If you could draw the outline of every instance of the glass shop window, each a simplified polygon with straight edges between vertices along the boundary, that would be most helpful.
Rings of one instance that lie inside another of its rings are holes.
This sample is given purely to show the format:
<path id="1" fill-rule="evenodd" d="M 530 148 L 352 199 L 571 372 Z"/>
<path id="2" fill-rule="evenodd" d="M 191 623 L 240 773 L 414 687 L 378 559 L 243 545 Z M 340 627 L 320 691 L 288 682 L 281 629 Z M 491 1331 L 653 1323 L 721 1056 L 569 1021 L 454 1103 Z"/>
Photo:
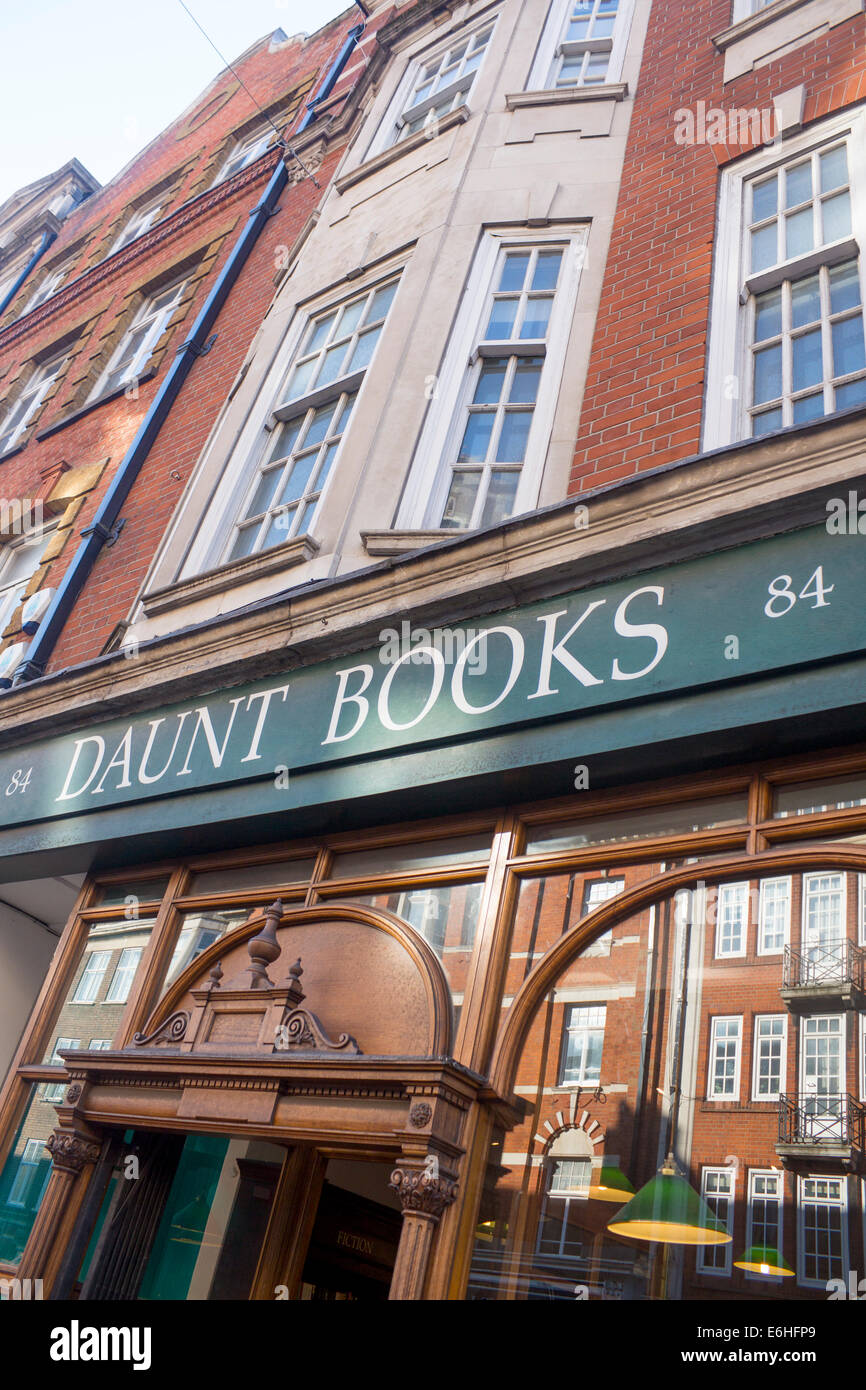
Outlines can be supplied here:
<path id="1" fill-rule="evenodd" d="M 31 1089 L 31 1095 L 0 1176 L 0 1261 L 17 1264 L 27 1242 L 50 1176 L 51 1158 L 44 1146 L 56 1125 L 57 1118 L 54 1106 L 44 1093 L 47 1088 L 35 1085 Z"/>
<path id="2" fill-rule="evenodd" d="M 775 788 L 773 800 L 773 818 L 780 819 L 866 805 L 866 773 L 858 775 L 804 783 L 790 784 Z"/>
<path id="3" fill-rule="evenodd" d="M 489 859 L 493 831 L 447 839 L 388 847 L 365 849 L 335 854 L 330 874 L 334 878 L 353 878 L 473 862 L 486 863 Z"/>
<path id="4" fill-rule="evenodd" d="M 531 825 L 527 827 L 526 853 L 530 854 L 585 847 L 730 826 L 746 821 L 747 797 L 744 793 L 644 810 L 628 810 L 578 821 Z"/>

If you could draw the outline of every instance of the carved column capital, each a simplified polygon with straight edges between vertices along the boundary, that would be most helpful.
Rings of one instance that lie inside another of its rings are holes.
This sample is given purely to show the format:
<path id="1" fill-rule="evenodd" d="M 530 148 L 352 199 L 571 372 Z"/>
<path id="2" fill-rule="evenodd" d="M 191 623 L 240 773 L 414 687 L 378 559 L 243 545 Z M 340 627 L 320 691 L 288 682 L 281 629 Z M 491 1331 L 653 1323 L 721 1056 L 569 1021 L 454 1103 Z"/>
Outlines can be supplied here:
<path id="1" fill-rule="evenodd" d="M 412 1213 L 428 1217 L 437 1222 L 446 1208 L 454 1201 L 457 1194 L 458 1185 L 456 1180 L 444 1174 L 435 1174 L 427 1168 L 407 1168 L 393 1169 L 389 1185 L 398 1193 L 404 1215 Z"/>
<path id="2" fill-rule="evenodd" d="M 76 1174 L 80 1172 L 86 1164 L 96 1162 L 100 1153 L 100 1144 L 91 1140 L 84 1136 L 73 1131 L 58 1129 L 47 1139 L 45 1147 L 50 1152 L 56 1169 Z"/>

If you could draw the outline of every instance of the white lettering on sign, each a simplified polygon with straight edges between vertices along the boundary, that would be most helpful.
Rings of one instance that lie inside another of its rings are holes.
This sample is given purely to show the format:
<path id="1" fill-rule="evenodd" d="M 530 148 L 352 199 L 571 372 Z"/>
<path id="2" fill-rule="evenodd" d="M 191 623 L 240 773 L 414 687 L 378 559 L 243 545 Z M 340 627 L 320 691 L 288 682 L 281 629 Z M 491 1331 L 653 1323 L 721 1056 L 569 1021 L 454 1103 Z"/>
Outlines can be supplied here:
<path id="1" fill-rule="evenodd" d="M 55 800 L 61 802 L 74 800 L 89 792 L 93 796 L 137 786 L 146 787 L 159 783 L 167 776 L 185 777 L 193 774 L 191 762 L 196 744 L 202 742 L 214 770 L 222 767 L 236 731 L 236 717 L 241 706 L 248 712 L 256 708 L 256 720 L 248 747 L 239 762 L 257 761 L 262 757 L 259 747 L 272 699 L 279 695 L 284 703 L 290 687 L 286 684 L 246 696 L 235 697 L 227 702 L 228 713 L 224 732 L 219 735 L 209 706 L 205 705 L 173 715 L 175 726 L 170 750 L 158 770 L 151 770 L 151 758 L 156 765 L 160 757 L 154 752 L 163 725 L 169 722 L 165 715 L 147 721 L 148 734 L 140 757 L 136 760 L 136 725 L 129 725 L 106 763 L 106 739 L 100 735 L 89 735 L 75 740 L 74 750 L 62 790 Z M 194 713 L 197 718 L 190 728 L 186 722 Z"/>

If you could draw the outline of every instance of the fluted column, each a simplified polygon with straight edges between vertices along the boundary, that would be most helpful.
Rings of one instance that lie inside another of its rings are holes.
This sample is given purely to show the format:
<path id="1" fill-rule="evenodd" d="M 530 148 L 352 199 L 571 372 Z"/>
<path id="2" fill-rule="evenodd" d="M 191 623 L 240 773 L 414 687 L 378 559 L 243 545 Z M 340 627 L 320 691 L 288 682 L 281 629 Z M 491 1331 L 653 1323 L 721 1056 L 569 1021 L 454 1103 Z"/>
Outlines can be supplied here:
<path id="1" fill-rule="evenodd" d="M 392 1172 L 390 1185 L 399 1194 L 403 1214 L 401 1235 L 388 1299 L 404 1301 L 420 1300 L 423 1296 L 429 1258 L 436 1227 L 445 1208 L 453 1202 L 457 1193 L 457 1182 L 451 1177 L 440 1173 L 428 1164 L 422 1167 L 399 1167 Z"/>
<path id="2" fill-rule="evenodd" d="M 84 1168 L 97 1162 L 100 1152 L 100 1143 L 88 1133 L 58 1128 L 51 1134 L 45 1146 L 51 1154 L 53 1162 L 52 1172 L 18 1268 L 18 1278 L 42 1279 L 44 1291 L 48 1294 L 63 1252 L 63 1246 L 69 1224 L 67 1217 L 73 1192 Z"/>

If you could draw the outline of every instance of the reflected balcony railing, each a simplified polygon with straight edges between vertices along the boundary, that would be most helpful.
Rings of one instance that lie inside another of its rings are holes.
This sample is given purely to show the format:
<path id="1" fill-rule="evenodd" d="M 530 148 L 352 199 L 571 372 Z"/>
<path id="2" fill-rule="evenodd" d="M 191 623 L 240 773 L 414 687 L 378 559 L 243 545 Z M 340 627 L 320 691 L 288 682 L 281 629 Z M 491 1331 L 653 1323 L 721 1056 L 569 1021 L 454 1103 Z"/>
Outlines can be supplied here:
<path id="1" fill-rule="evenodd" d="M 850 985 L 855 989 L 862 991 L 866 977 L 866 950 L 849 941 L 845 940 L 824 946 L 785 947 L 783 969 L 783 989 L 803 989 Z"/>
<path id="2" fill-rule="evenodd" d="M 812 1094 L 794 1093 L 781 1096 L 779 1102 L 779 1130 L 778 1143 L 786 1145 L 847 1146 L 863 1151 L 866 1131 L 866 1107 L 849 1093 L 842 1093 L 816 1096 Z"/>

